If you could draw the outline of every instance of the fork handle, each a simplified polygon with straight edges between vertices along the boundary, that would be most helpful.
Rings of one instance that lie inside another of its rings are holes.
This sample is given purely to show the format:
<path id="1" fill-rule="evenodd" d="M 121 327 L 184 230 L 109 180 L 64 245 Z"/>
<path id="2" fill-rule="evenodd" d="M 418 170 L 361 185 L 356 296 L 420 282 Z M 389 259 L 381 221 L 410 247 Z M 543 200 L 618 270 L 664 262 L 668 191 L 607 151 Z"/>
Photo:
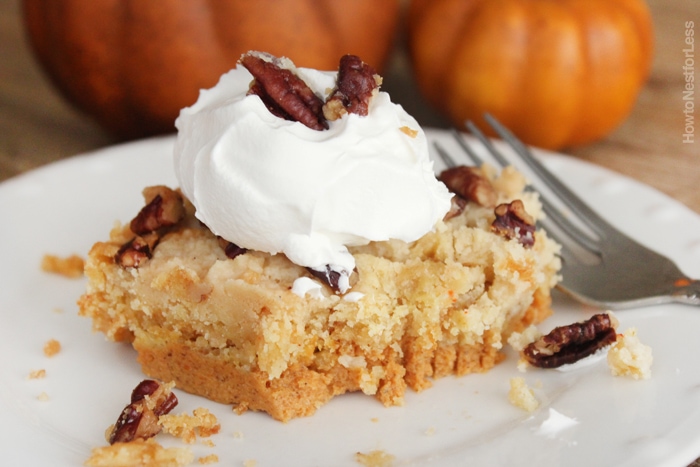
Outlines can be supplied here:
<path id="1" fill-rule="evenodd" d="M 673 289 L 671 295 L 676 302 L 695 305 L 700 305 L 700 280 L 696 280 L 687 278 L 683 278 L 675 281 L 673 285 Z"/>

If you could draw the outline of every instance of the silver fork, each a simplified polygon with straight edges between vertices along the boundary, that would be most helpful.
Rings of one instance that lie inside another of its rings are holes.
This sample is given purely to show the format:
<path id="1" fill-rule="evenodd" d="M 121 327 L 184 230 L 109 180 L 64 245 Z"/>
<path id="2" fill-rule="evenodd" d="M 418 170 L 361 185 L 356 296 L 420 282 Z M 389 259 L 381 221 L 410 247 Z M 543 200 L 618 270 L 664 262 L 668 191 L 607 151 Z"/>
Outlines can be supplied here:
<path id="1" fill-rule="evenodd" d="M 673 302 L 700 305 L 700 281 L 688 277 L 669 259 L 647 248 L 619 231 L 587 205 L 533 156 L 527 147 L 493 117 L 486 114 L 485 119 L 503 141 L 507 143 L 535 176 L 555 196 L 549 199 L 539 190 L 546 217 L 542 224 L 550 235 L 562 245 L 562 280 L 557 287 L 581 302 L 605 309 L 621 309 Z M 486 148 L 493 158 L 502 166 L 513 165 L 495 145 L 471 122 L 467 122 L 466 127 Z M 458 143 L 474 164 L 479 165 L 484 162 L 456 129 L 453 134 Z M 457 164 L 443 147 L 435 143 L 436 151 L 448 168 Z M 570 215 L 558 208 L 554 199 L 576 216 L 580 223 L 573 222 Z"/>

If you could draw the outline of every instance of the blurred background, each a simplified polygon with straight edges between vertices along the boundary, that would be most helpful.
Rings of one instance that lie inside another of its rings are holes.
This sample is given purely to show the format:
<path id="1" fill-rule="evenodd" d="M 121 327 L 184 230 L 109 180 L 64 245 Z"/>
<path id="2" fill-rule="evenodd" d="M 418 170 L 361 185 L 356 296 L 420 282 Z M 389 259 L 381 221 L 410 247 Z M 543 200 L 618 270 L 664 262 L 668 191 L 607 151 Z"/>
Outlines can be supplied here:
<path id="1" fill-rule="evenodd" d="M 683 71 L 685 41 L 688 29 L 686 22 L 694 21 L 693 33 L 700 27 L 700 0 L 648 0 L 654 27 L 655 50 L 649 78 L 643 85 L 630 114 L 620 125 L 597 141 L 563 147 L 560 151 L 628 175 L 669 195 L 700 214 L 700 134 L 694 133 L 695 143 L 683 143 L 684 111 L 683 91 L 686 81 Z M 126 138 L 107 131 L 92 118 L 79 110 L 58 91 L 37 59 L 29 43 L 23 23 L 21 0 L 0 0 L 0 181 L 44 164 L 79 153 L 122 142 Z M 383 89 L 391 93 L 393 100 L 403 105 L 424 127 L 450 127 L 450 120 L 431 106 L 419 91 L 407 49 L 405 22 L 402 18 L 393 37 L 385 68 Z M 699 105 L 697 92 L 692 105 Z M 693 115 L 697 120 L 697 111 Z"/>

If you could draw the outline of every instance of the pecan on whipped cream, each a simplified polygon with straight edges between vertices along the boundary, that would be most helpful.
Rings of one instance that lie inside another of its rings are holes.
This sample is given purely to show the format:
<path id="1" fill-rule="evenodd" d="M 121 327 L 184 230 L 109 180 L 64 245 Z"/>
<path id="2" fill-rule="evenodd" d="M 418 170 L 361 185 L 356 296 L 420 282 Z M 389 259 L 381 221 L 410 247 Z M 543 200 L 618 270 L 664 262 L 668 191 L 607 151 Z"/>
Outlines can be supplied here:
<path id="1" fill-rule="evenodd" d="M 249 52 L 243 56 L 238 66 L 222 76 L 216 87 L 202 91 L 196 104 L 182 110 L 176 122 L 178 133 L 175 150 L 175 169 L 183 194 L 195 205 L 197 217 L 216 235 L 244 249 L 284 254 L 295 264 L 321 272 L 332 271 L 338 278 L 336 290 L 342 294 L 348 290 L 355 260 L 346 247 L 391 239 L 414 241 L 430 231 L 450 208 L 450 193 L 434 174 L 426 137 L 416 120 L 378 89 L 381 79 L 355 57 L 345 58 L 341 65 L 343 80 L 339 82 L 337 73 L 295 67 L 291 61 L 259 52 Z M 318 112 L 318 102 L 329 103 L 331 119 Z"/>

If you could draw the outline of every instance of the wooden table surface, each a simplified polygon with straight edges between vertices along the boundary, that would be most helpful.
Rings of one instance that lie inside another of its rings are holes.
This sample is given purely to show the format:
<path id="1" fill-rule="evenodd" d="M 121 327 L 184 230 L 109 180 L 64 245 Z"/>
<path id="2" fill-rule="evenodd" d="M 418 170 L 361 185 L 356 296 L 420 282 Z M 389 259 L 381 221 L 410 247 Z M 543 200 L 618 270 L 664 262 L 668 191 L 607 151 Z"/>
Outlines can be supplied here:
<path id="1" fill-rule="evenodd" d="M 695 38 L 700 32 L 700 0 L 649 0 L 656 28 L 656 53 L 652 74 L 629 118 L 611 135 L 597 143 L 564 151 L 575 156 L 631 177 L 651 186 L 683 203 L 700 214 L 700 123 L 694 123 L 693 143 L 684 142 L 685 121 L 683 91 L 687 77 L 683 74 L 686 22 L 694 21 Z M 19 0 L 0 0 L 0 181 L 36 167 L 79 153 L 119 142 L 68 105 L 54 90 L 34 60 L 25 40 L 22 27 Z M 405 54 L 397 53 L 393 59 L 391 69 L 386 75 L 384 88 L 425 126 L 446 126 L 445 121 L 428 108 L 417 95 L 410 75 L 405 72 L 407 65 Z M 700 91 L 694 95 L 693 106 L 700 106 Z M 695 109 L 692 115 L 696 122 L 700 117 Z M 700 38 L 694 48 L 700 53 Z M 696 81 L 700 79 L 698 72 L 693 70 Z M 694 65 L 700 69 L 700 60 L 695 60 Z"/>

